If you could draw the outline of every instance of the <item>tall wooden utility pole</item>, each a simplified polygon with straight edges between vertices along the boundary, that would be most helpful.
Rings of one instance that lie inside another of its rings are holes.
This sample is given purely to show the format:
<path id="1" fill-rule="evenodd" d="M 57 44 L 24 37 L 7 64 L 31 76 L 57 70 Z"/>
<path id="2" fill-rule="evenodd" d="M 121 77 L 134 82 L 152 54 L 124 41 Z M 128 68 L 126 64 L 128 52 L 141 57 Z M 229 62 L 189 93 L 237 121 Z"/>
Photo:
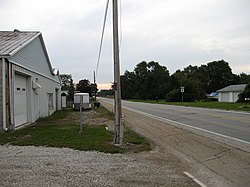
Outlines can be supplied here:
<path id="1" fill-rule="evenodd" d="M 123 132 L 121 126 L 121 95 L 120 76 L 120 71 L 119 52 L 119 40 L 118 35 L 118 5 L 117 0 L 113 0 L 113 43 L 114 63 L 114 79 L 115 99 L 115 120 L 114 139 L 114 144 L 122 144 L 123 142 Z"/>
<path id="2" fill-rule="evenodd" d="M 94 89 L 95 89 L 94 92 L 94 100 L 96 103 L 96 95 L 97 89 L 96 79 L 96 75 L 95 71 L 93 72 L 94 76 L 94 86 L 96 86 Z"/>

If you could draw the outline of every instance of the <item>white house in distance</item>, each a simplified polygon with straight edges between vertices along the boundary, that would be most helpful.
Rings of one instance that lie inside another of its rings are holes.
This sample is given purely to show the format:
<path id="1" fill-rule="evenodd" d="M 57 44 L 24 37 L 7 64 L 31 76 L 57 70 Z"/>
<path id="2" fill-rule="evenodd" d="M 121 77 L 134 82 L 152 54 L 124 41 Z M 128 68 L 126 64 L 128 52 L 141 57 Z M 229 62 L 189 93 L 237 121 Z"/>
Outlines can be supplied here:
<path id="1" fill-rule="evenodd" d="M 60 79 L 58 70 L 53 69 L 50 62 L 42 36 L 41 32 L 21 32 L 18 30 L 13 31 L 0 31 L 0 130 L 13 130 L 22 125 L 35 122 L 38 118 L 47 116 L 51 114 L 55 111 L 61 109 L 61 96 L 60 89 L 61 91 Z"/>
<path id="2" fill-rule="evenodd" d="M 243 92 L 246 86 L 246 84 L 240 84 L 238 85 L 231 85 L 217 91 L 218 93 L 218 101 L 221 102 L 236 102 L 238 99 L 238 95 L 242 92 Z"/>

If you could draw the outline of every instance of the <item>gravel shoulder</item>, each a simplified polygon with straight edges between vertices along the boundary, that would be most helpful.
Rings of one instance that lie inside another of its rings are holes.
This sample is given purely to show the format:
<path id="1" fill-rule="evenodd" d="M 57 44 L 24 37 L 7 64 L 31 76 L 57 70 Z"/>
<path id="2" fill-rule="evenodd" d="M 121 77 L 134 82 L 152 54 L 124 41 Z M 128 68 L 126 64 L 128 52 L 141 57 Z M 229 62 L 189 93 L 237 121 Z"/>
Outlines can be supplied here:
<path id="1" fill-rule="evenodd" d="M 108 154 L 96 152 L 88 152 L 80 151 L 64 148 L 60 149 L 58 148 L 38 147 L 28 146 L 24 147 L 14 146 L 0 146 L 0 161 L 0 186 L 69 186 L 142 186 L 197 186 L 191 179 L 187 178 L 184 174 L 179 172 L 175 165 L 175 161 L 168 159 L 163 159 L 159 157 L 153 152 L 143 154 Z"/>
<path id="2" fill-rule="evenodd" d="M 135 186 L 182 186 L 198 186 L 176 166 L 181 162 L 173 156 L 164 157 L 165 155 L 160 154 L 156 146 L 151 152 L 118 154 L 109 154 L 97 152 L 81 151 L 65 148 L 38 147 L 30 146 L 17 146 L 5 145 L 0 147 L 0 186 L 8 187 L 21 186 L 88 186 Z M 85 112 L 84 118 L 85 122 L 91 125 L 99 125 L 103 124 L 107 125 L 109 129 L 113 129 L 114 122 L 100 117 L 93 111 Z M 69 117 L 72 121 L 79 122 L 78 116 L 71 115 Z"/>
<path id="3" fill-rule="evenodd" d="M 249 186 L 250 180 L 250 153 L 241 149 L 227 145 L 212 138 L 208 138 L 174 126 L 168 124 L 137 113 L 126 110 L 123 110 L 124 120 L 126 124 L 130 126 L 130 128 L 151 140 L 156 147 L 157 153 L 163 159 L 175 158 L 175 167 L 181 172 L 187 171 L 197 178 L 207 186 Z M 112 104 L 102 102 L 103 105 L 110 110 L 113 110 Z"/>

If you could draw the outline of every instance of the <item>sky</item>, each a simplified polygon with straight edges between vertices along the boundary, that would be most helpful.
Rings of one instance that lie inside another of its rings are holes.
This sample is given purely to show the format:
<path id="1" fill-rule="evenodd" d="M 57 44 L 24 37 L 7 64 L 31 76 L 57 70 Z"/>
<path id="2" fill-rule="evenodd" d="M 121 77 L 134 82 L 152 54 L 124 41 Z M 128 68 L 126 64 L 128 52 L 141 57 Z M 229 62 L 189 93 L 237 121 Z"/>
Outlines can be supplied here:
<path id="1" fill-rule="evenodd" d="M 189 65 L 199 65 L 214 61 L 223 59 L 227 61 L 235 74 L 245 73 L 250 74 L 250 0 L 244 0 L 126 0 L 118 0 L 119 4 L 120 58 L 120 71 L 122 75 L 126 70 L 133 71 L 136 65 L 143 61 L 156 61 L 167 68 L 172 75 L 177 69 L 181 70 Z M 61 74 L 72 74 L 74 82 L 84 79 L 87 79 L 93 82 L 93 71 L 96 71 L 97 65 L 98 54 L 105 9 L 108 0 L 0 0 L 0 31 L 12 31 L 15 29 L 22 31 L 41 31 L 53 68 L 58 68 Z M 112 45 L 112 1 L 110 0 L 107 20 L 100 63 L 97 72 L 97 82 L 100 88 L 104 88 L 113 81 L 114 73 Z"/>

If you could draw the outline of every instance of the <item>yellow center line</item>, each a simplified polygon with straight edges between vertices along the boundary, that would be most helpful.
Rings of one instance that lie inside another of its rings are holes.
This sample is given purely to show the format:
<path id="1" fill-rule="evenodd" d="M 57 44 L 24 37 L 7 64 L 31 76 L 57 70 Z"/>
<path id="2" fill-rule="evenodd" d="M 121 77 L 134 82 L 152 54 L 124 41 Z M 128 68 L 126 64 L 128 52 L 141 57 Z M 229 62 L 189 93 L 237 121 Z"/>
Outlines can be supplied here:
<path id="1" fill-rule="evenodd" d="M 225 116 L 213 114 L 206 114 L 209 116 L 220 118 L 225 119 L 229 119 L 235 121 L 242 121 L 242 119 L 237 117 Z"/>

